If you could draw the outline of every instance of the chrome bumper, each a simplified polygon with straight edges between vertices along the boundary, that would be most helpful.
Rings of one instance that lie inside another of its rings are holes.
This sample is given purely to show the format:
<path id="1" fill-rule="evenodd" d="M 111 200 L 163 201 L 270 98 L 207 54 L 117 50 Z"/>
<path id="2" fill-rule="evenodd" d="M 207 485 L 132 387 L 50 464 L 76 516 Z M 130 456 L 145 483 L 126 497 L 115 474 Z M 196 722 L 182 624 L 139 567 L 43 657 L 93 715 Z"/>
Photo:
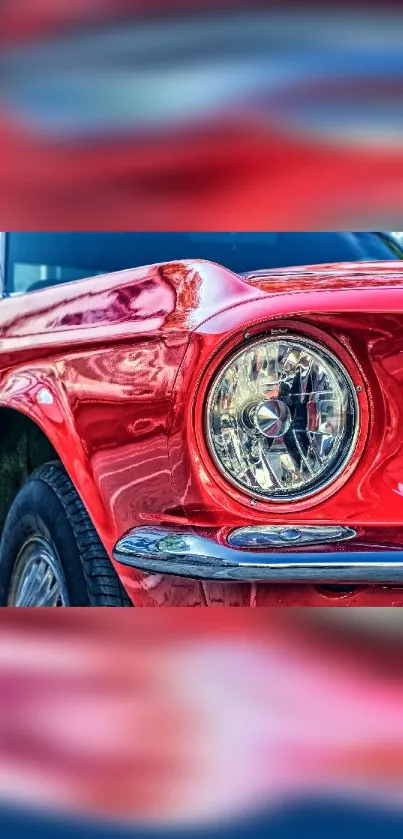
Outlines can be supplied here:
<path id="1" fill-rule="evenodd" d="M 152 574 L 167 574 L 196 579 L 230 581 L 251 581 L 271 583 L 359 584 L 403 584 L 403 550 L 350 550 L 339 544 L 336 550 L 334 540 L 332 549 L 310 549 L 306 547 L 298 552 L 271 549 L 267 551 L 238 549 L 219 543 L 213 539 L 182 528 L 152 527 L 137 527 L 116 543 L 113 553 L 114 559 L 118 562 Z"/>

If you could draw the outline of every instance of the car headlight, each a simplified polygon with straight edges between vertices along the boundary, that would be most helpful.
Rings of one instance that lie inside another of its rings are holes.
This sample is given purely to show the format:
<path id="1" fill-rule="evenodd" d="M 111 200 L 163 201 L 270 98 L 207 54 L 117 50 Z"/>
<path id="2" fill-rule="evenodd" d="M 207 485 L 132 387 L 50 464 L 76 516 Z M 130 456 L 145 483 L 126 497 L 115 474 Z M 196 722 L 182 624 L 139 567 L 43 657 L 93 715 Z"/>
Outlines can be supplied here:
<path id="1" fill-rule="evenodd" d="M 328 350 L 303 338 L 287 336 L 259 339 L 233 355 L 220 371 L 211 387 L 207 401 L 206 430 L 209 449 L 217 466 L 230 482 L 251 494 L 270 500 L 290 500 L 308 496 L 329 484 L 341 471 L 352 454 L 358 430 L 358 405 L 354 386 L 346 370 Z"/>

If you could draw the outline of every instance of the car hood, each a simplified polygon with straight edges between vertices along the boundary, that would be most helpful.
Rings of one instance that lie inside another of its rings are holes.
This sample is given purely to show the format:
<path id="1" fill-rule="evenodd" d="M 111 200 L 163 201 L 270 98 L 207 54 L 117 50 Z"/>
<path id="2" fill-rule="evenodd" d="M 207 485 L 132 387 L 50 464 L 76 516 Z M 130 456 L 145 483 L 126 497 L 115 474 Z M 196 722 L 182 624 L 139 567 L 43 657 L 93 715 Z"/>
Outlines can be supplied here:
<path id="1" fill-rule="evenodd" d="M 284 293 L 285 287 L 291 292 L 310 289 L 351 287 L 351 284 L 368 286 L 368 282 L 376 284 L 401 285 L 403 281 L 403 261 L 362 261 L 349 263 L 329 263 L 266 269 L 244 272 L 240 275 L 248 283 L 270 293 Z"/>

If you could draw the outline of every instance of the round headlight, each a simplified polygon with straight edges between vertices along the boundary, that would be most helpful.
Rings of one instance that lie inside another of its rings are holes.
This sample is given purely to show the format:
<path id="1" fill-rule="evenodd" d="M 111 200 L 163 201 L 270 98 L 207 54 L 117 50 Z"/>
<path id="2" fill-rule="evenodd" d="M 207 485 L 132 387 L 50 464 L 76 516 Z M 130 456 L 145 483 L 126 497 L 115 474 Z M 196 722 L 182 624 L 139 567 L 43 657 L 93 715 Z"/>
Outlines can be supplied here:
<path id="1" fill-rule="evenodd" d="M 212 457 L 220 470 L 230 482 L 252 494 L 270 500 L 292 500 L 312 494 L 330 483 L 341 471 L 352 454 L 358 430 L 358 407 L 355 389 L 347 372 L 329 351 L 303 338 L 287 336 L 265 338 L 252 343 L 237 353 L 225 364 L 212 384 L 207 403 L 206 427 L 208 444 Z"/>

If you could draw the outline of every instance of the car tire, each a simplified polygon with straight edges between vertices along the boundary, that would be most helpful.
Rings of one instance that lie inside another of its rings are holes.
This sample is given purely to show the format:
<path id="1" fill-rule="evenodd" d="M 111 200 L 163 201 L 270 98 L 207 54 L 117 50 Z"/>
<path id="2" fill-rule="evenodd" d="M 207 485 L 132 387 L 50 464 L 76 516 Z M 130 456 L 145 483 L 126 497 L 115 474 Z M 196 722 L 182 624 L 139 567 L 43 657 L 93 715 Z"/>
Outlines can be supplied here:
<path id="1" fill-rule="evenodd" d="M 15 497 L 6 520 L 0 544 L 0 606 L 130 606 L 131 602 L 119 579 L 78 494 L 60 462 L 54 462 L 43 465 L 33 473 Z"/>

